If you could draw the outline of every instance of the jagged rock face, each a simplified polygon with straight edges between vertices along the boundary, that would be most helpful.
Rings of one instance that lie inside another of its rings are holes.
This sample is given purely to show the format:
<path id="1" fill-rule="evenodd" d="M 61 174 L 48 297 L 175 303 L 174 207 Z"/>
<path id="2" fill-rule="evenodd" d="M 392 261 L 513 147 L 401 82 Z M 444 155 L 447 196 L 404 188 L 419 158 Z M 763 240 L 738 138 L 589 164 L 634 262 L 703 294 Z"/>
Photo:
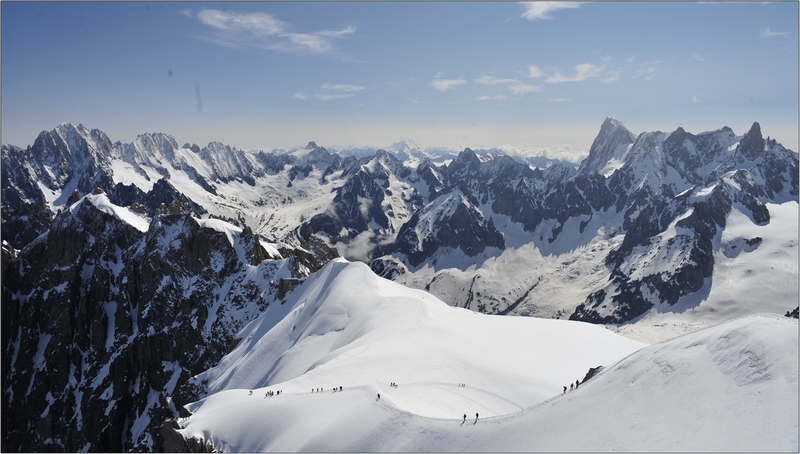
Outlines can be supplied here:
<path id="1" fill-rule="evenodd" d="M 629 146 L 633 144 L 635 140 L 635 136 L 616 120 L 608 117 L 601 126 L 600 132 L 590 148 L 589 156 L 581 164 L 578 169 L 577 173 L 582 175 L 593 174 L 603 174 L 607 166 L 613 161 L 617 161 L 621 159 Z"/>
<path id="2" fill-rule="evenodd" d="M 384 200 L 384 190 L 367 171 L 359 170 L 337 192 L 332 205 L 326 212 L 314 216 L 302 229 L 303 234 L 309 231 L 324 233 L 334 242 L 344 239 L 351 239 L 361 232 L 368 231 L 372 222 L 383 228 L 388 228 L 388 218 L 381 208 L 381 204 Z"/>
<path id="3" fill-rule="evenodd" d="M 423 198 L 412 183 L 418 183 L 418 176 L 385 150 L 378 150 L 374 156 L 354 161 L 350 160 L 342 162 L 342 169 L 346 176 L 346 182 L 337 189 L 331 205 L 325 212 L 316 215 L 301 227 L 302 235 L 308 232 L 323 233 L 332 243 L 351 240 L 363 232 L 371 232 L 383 238 L 395 235 L 403 220 L 407 219 L 411 210 L 423 204 Z M 393 193 L 399 186 L 401 194 Z M 398 187 L 392 188 L 392 183 L 399 183 Z M 332 173 L 331 166 L 324 174 Z"/>
<path id="4" fill-rule="evenodd" d="M 717 209 L 728 212 L 734 204 L 760 225 L 771 220 L 766 204 L 798 199 L 797 154 L 762 136 L 758 122 L 742 137 L 727 128 L 695 135 L 680 128 L 670 133 L 648 132 L 635 136 L 618 121 L 609 117 L 602 125 L 586 159 L 577 169 L 554 164 L 543 170 L 495 152 L 478 154 L 469 149 L 452 155 L 449 164 L 437 166 L 425 158 L 413 169 L 383 149 L 360 158 L 335 154 L 314 143 L 292 153 L 247 153 L 213 142 L 204 148 L 188 145 L 179 150 L 174 139 L 164 134 L 142 134 L 132 144 L 111 144 L 102 133 L 66 124 L 41 135 L 28 151 L 11 146 L 3 147 L 3 234 L 14 248 L 22 248 L 45 230 L 52 215 L 35 203 L 58 206 L 47 199 L 33 180 L 44 173 L 39 168 L 64 169 L 63 162 L 86 165 L 79 175 L 89 175 L 92 169 L 102 176 L 83 190 L 104 189 L 114 203 L 151 215 L 185 211 L 204 212 L 206 207 L 247 212 L 248 204 L 225 187 L 240 182 L 255 188 L 285 188 L 290 195 L 279 195 L 283 202 L 259 198 L 249 208 L 261 210 L 258 223 L 281 217 L 261 209 L 287 204 L 307 195 L 329 201 L 285 230 L 298 239 L 314 234 L 329 243 L 362 246 L 364 259 L 373 259 L 376 269 L 400 277 L 399 267 L 383 265 L 399 261 L 407 269 L 423 265 L 440 251 L 455 249 L 469 257 L 502 252 L 509 221 L 521 227 L 525 234 L 541 238 L 540 248 L 558 244 L 559 238 L 581 235 L 596 217 L 618 216 L 619 224 L 613 231 L 624 236 L 619 245 L 606 252 L 610 288 L 597 289 L 572 316 L 589 320 L 612 320 L 586 312 L 603 289 L 608 298 L 671 302 L 697 285 L 698 274 L 671 269 L 673 281 L 683 275 L 692 282 L 664 286 L 661 278 L 642 276 L 633 278 L 620 267 L 635 268 L 634 262 L 646 259 L 645 250 L 663 244 L 662 249 L 687 248 L 686 257 L 710 258 L 707 245 L 714 237 L 693 240 L 677 237 L 667 246 L 662 233 L 719 185 L 728 196 Z M 423 214 L 433 212 L 453 186 L 469 201 L 458 211 L 439 218 L 428 234 L 416 231 Z M 121 159 L 148 183 L 139 187 L 114 180 L 108 162 Z M 191 200 L 172 184 L 187 178 L 203 190 L 212 203 Z M 521 296 L 509 294 L 504 303 L 477 305 L 503 314 Z M 85 192 L 63 193 L 54 192 L 46 197 L 74 200 Z M 67 184 L 67 176 L 54 174 L 54 183 Z M 42 165 L 25 166 L 25 159 L 42 160 Z M 313 189 L 323 186 L 330 199 Z M 524 302 L 513 309 L 531 311 Z M 461 244 L 454 241 L 461 234 Z"/>
<path id="5" fill-rule="evenodd" d="M 3 145 L 2 152 L 2 236 L 15 247 L 22 248 L 46 230 L 54 214 L 47 205 L 47 196 L 52 197 L 67 186 L 83 194 L 90 193 L 96 186 L 108 191 L 113 184 L 110 178 L 110 159 L 113 155 L 113 147 L 107 136 L 99 130 L 90 130 L 82 125 L 76 126 L 66 122 L 52 131 L 40 133 L 33 145 L 24 149 L 14 146 Z M 49 191 L 46 196 L 43 191 Z"/>
<path id="6" fill-rule="evenodd" d="M 780 202 L 797 197 L 797 155 L 775 143 L 762 140 L 759 126 L 756 122 L 737 144 L 730 128 L 693 137 L 680 128 L 660 142 L 649 143 L 653 155 L 660 149 L 666 157 L 656 171 L 641 179 L 642 170 L 635 165 L 645 161 L 648 169 L 653 170 L 647 150 L 634 144 L 631 153 L 637 153 L 637 158 L 615 172 L 609 179 L 614 192 L 639 184 L 639 189 L 626 198 L 619 198 L 618 209 L 627 205 L 622 226 L 626 233 L 621 246 L 609 254 L 607 264 L 612 269 L 609 284 L 589 295 L 584 303 L 578 306 L 570 318 L 597 323 L 621 323 L 639 316 L 658 303 L 672 305 L 681 297 L 699 290 L 712 274 L 714 265 L 713 242 L 725 226 L 726 217 L 736 203 L 759 225 L 770 221 L 769 211 L 762 200 Z M 671 263 L 654 266 L 651 259 L 659 254 L 680 258 Z M 666 234 L 672 224 L 679 234 Z"/>
<path id="7" fill-rule="evenodd" d="M 206 210 L 179 191 L 163 178 L 155 182 L 152 189 L 146 193 L 135 186 L 119 183 L 115 185 L 109 195 L 111 202 L 120 206 L 131 207 L 133 206 L 150 216 L 167 213 L 170 209 L 182 212 L 190 211 L 199 214 L 205 214 Z"/>
<path id="8" fill-rule="evenodd" d="M 30 243 L 40 235 L 48 230 L 53 214 L 47 205 L 41 201 L 37 201 L 32 203 L 26 202 L 16 206 L 2 207 L 2 239 L 15 248 L 21 248 Z"/>
<path id="9" fill-rule="evenodd" d="M 496 229 L 492 220 L 486 221 L 476 206 L 478 201 L 468 195 L 468 189 L 462 184 L 460 188 L 452 187 L 445 190 L 424 209 L 414 214 L 410 220 L 402 226 L 397 236 L 397 241 L 387 253 L 397 252 L 405 255 L 412 266 L 417 266 L 442 248 L 461 249 L 467 256 L 474 256 L 482 252 L 489 246 L 501 250 L 505 248 L 504 236 Z"/>
<path id="10" fill-rule="evenodd" d="M 42 451 L 122 451 L 130 448 L 157 449 L 161 421 L 170 414 L 165 400 L 169 396 L 179 405 L 198 397 L 187 379 L 215 364 L 227 352 L 237 331 L 277 299 L 279 279 L 294 277 L 295 257 L 266 261 L 267 253 L 249 228 L 234 236 L 204 225 L 189 214 L 157 215 L 145 233 L 95 206 L 93 200 L 85 198 L 55 218 L 48 232 L 14 256 L 4 248 L 3 299 L 3 450 Z M 306 258 L 303 265 L 309 273 L 315 264 Z"/>

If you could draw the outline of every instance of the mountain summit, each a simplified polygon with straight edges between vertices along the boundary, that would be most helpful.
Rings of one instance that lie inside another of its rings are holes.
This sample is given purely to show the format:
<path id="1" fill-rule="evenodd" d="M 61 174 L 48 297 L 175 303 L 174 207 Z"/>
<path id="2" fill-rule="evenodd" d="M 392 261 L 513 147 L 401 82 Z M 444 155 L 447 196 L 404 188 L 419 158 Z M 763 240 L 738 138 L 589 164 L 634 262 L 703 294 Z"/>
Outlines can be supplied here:
<path id="1" fill-rule="evenodd" d="M 606 176 L 606 174 L 621 162 L 625 154 L 637 137 L 632 133 L 620 122 L 614 118 L 608 117 L 601 126 L 600 130 L 591 147 L 588 156 L 580 165 L 578 169 L 578 174 L 600 174 Z"/>

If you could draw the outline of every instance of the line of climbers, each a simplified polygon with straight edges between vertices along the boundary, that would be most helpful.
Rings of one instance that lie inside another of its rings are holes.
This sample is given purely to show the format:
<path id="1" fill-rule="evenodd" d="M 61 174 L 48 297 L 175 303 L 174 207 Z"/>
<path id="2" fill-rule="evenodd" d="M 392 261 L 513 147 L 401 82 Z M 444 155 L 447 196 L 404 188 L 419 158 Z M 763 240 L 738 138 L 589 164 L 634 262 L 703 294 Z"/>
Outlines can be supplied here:
<path id="1" fill-rule="evenodd" d="M 276 395 L 280 395 L 283 391 L 279 390 L 277 391 L 267 391 L 264 398 L 271 397 Z M 312 393 L 324 392 L 324 388 L 320 387 L 321 388 L 312 388 Z M 333 388 L 333 392 L 342 391 L 344 387 L 341 386 Z M 391 381 L 390 386 L 398 389 L 397 383 Z M 457 387 L 466 387 L 465 383 L 459 383 Z M 465 422 L 467 417 L 466 412 L 463 416 L 463 422 Z M 480 414 L 476 413 L 475 423 L 478 419 Z M 377 400 L 380 400 L 380 393 L 377 393 Z M 575 387 L 576 389 L 579 383 L 576 379 Z M 249 395 L 253 395 L 253 390 L 249 390 Z M 570 386 L 570 390 L 574 389 L 572 383 Z M 564 388 L 564 392 L 566 392 L 566 385 Z"/>
<path id="2" fill-rule="evenodd" d="M 575 384 L 574 382 L 574 386 L 571 382 L 569 389 L 571 392 L 573 389 L 577 389 L 580 383 L 579 380 L 576 380 Z M 565 386 L 563 386 L 563 393 L 566 393 L 567 389 L 567 387 Z"/>

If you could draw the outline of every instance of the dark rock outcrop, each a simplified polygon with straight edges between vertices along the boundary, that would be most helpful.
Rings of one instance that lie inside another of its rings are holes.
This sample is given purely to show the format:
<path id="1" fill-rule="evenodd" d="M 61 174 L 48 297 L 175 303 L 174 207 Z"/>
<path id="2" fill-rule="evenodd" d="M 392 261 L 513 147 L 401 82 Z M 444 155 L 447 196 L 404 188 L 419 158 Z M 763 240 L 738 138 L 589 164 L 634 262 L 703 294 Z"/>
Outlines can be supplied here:
<path id="1" fill-rule="evenodd" d="M 214 365 L 226 352 L 238 329 L 277 300 L 278 286 L 270 283 L 293 276 L 295 257 L 271 261 L 253 233 L 247 229 L 231 239 L 226 233 L 205 226 L 188 213 L 156 215 L 146 233 L 95 206 L 106 197 L 102 194 L 93 199 L 85 198 L 55 218 L 48 231 L 11 258 L 4 248 L 4 258 L 12 263 L 4 267 L 2 284 L 3 390 L 3 450 L 42 451 L 121 451 L 129 449 L 163 449 L 160 427 L 164 416 L 169 414 L 166 397 L 179 405 L 196 399 L 200 391 L 188 383 L 190 377 Z"/>

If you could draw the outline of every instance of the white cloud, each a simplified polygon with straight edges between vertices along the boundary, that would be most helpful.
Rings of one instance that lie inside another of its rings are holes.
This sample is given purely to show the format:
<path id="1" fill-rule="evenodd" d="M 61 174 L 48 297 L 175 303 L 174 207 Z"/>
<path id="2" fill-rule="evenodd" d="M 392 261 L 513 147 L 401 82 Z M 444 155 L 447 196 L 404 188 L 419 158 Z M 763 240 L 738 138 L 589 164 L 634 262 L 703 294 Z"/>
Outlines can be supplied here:
<path id="1" fill-rule="evenodd" d="M 543 76 L 542 72 L 540 71 L 538 67 L 530 65 L 528 68 L 529 72 L 529 73 L 528 77 L 533 78 L 539 78 Z"/>
<path id="2" fill-rule="evenodd" d="M 370 260 L 371 253 L 375 248 L 375 240 L 374 242 L 375 233 L 368 230 L 357 235 L 357 236 L 347 243 L 339 242 L 332 245 L 339 251 L 341 251 L 341 255 L 349 260 L 356 260 L 366 262 Z"/>
<path id="3" fill-rule="evenodd" d="M 492 86 L 497 85 L 504 85 L 515 95 L 521 96 L 527 93 L 540 91 L 540 87 L 533 85 L 524 84 L 517 79 L 505 78 L 502 79 L 491 76 L 483 76 L 473 82 L 477 84 L 490 85 Z"/>
<path id="4" fill-rule="evenodd" d="M 559 103 L 568 102 L 571 100 L 567 98 L 549 98 L 548 101 L 554 103 Z"/>
<path id="5" fill-rule="evenodd" d="M 313 98 L 322 101 L 328 101 L 353 97 L 355 93 L 365 90 L 367 87 L 355 85 L 343 84 L 323 83 L 319 89 L 310 94 L 302 90 L 298 91 L 292 94 L 296 98 L 304 101 Z"/>
<path id="6" fill-rule="evenodd" d="M 534 92 L 540 92 L 540 88 L 539 86 L 517 83 L 508 85 L 508 87 L 512 93 L 516 95 L 521 96 L 527 93 Z"/>
<path id="7" fill-rule="evenodd" d="M 335 38 L 340 37 L 346 35 L 355 33 L 356 29 L 354 26 L 349 26 L 344 29 L 337 31 L 321 31 L 316 33 L 317 35 L 327 37 Z"/>
<path id="8" fill-rule="evenodd" d="M 493 100 L 504 100 L 508 98 L 504 95 L 490 96 L 483 95 L 485 96 L 480 96 L 476 99 L 480 101 Z"/>
<path id="9" fill-rule="evenodd" d="M 530 3 L 525 3 L 524 6 L 525 10 L 521 16 L 526 19 L 530 20 L 551 19 L 549 15 L 552 12 L 563 9 L 570 9 L 579 8 L 581 4 L 574 2 L 532 2 Z"/>
<path id="10" fill-rule="evenodd" d="M 600 67 L 587 63 L 574 66 L 575 72 L 575 76 L 566 76 L 557 71 L 551 76 L 547 77 L 546 82 L 549 83 L 558 83 L 582 81 L 587 80 L 587 79 L 600 76 L 604 68 L 605 67 Z"/>
<path id="11" fill-rule="evenodd" d="M 224 11 L 213 9 L 204 9 L 196 13 L 189 11 L 183 11 L 184 15 L 195 19 L 214 30 L 214 36 L 200 38 L 205 40 L 229 47 L 239 48 L 244 47 L 252 47 L 289 53 L 312 54 L 323 54 L 332 51 L 334 47 L 331 40 L 351 34 L 356 30 L 354 26 L 349 26 L 341 30 L 325 30 L 317 32 L 304 33 L 288 32 L 292 25 L 269 14 L 256 12 L 250 13 L 244 13 L 233 11 Z"/>
<path id="12" fill-rule="evenodd" d="M 360 86 L 343 84 L 337 84 L 325 83 L 320 87 L 325 90 L 329 90 L 345 92 L 356 92 L 364 90 L 365 88 L 364 86 Z"/>
<path id="13" fill-rule="evenodd" d="M 494 85 L 503 84 L 503 85 L 520 83 L 515 79 L 499 79 L 492 76 L 483 76 L 478 79 L 474 82 L 478 84 L 490 85 Z"/>
<path id="14" fill-rule="evenodd" d="M 769 38 L 779 36 L 779 37 L 788 38 L 790 33 L 786 32 L 772 31 L 770 27 L 764 27 L 760 29 L 760 36 L 762 37 Z"/>
<path id="15" fill-rule="evenodd" d="M 263 13 L 241 13 L 229 11 L 222 11 L 211 9 L 204 9 L 197 13 L 196 18 L 202 23 L 218 30 L 223 31 L 231 31 L 237 33 L 247 33 L 259 36 L 264 36 L 275 35 L 283 33 L 287 24 L 269 14 Z"/>
<path id="16" fill-rule="evenodd" d="M 440 91 L 446 91 L 456 87 L 459 85 L 465 84 L 467 82 L 462 78 L 458 79 L 437 79 L 431 82 L 431 85 L 435 88 Z"/>
<path id="17" fill-rule="evenodd" d="M 328 40 L 320 36 L 309 34 L 287 34 L 286 36 L 294 43 L 298 45 L 302 48 L 305 48 L 314 53 L 323 53 L 331 50 L 332 46 Z"/>
<path id="18" fill-rule="evenodd" d="M 354 96 L 352 93 L 317 93 L 315 95 L 316 99 L 323 101 L 335 100 L 347 98 Z"/>
<path id="19" fill-rule="evenodd" d="M 699 96 L 698 95 L 694 95 L 691 99 L 692 102 L 695 103 L 700 103 L 701 101 Z"/>
<path id="20" fill-rule="evenodd" d="M 609 71 L 605 76 L 605 77 L 600 80 L 603 83 L 607 83 L 605 84 L 612 83 L 618 81 L 620 77 L 620 73 L 616 71 Z"/>
<path id="21" fill-rule="evenodd" d="M 643 63 L 641 67 L 634 73 L 633 77 L 636 78 L 642 77 L 646 80 L 652 80 L 656 75 L 656 66 L 662 64 L 664 60 L 655 60 L 655 61 Z"/>
<path id="22" fill-rule="evenodd" d="M 643 77 L 647 80 L 651 80 L 655 77 L 656 69 L 653 65 L 640 69 L 635 72 L 633 77 L 636 78 Z"/>

